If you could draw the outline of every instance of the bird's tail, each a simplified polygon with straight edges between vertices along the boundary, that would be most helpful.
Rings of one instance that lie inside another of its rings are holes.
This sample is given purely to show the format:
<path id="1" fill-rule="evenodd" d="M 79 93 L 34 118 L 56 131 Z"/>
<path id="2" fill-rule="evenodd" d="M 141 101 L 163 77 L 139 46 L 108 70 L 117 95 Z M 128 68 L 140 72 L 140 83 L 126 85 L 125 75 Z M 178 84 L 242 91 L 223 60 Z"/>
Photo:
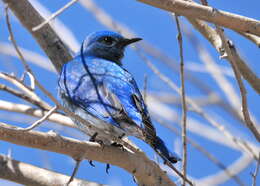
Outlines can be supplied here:
<path id="1" fill-rule="evenodd" d="M 170 151 L 169 150 L 166 146 L 163 140 L 157 136 L 156 137 L 153 141 L 153 144 L 151 144 L 152 147 L 159 156 L 165 161 L 167 160 L 171 162 L 172 163 L 176 163 L 182 159 L 175 153 Z"/>

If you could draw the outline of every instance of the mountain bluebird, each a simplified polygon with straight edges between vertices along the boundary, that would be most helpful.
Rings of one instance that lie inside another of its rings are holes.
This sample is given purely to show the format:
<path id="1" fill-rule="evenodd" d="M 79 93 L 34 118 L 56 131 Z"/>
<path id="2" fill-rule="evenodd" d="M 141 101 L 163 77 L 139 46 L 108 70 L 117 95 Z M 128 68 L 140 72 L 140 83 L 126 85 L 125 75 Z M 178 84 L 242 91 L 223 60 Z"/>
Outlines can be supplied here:
<path id="1" fill-rule="evenodd" d="M 111 144 L 113 140 L 107 138 L 107 135 L 101 134 L 110 134 L 117 137 L 130 136 L 134 136 L 146 142 L 162 157 L 165 162 L 167 160 L 174 164 L 181 159 L 176 154 L 169 151 L 162 139 L 156 135 L 156 131 L 151 121 L 148 111 L 141 94 L 133 77 L 127 70 L 122 67 L 122 59 L 124 55 L 124 50 L 127 45 L 142 40 L 139 38 L 127 39 L 117 33 L 109 31 L 100 31 L 89 35 L 82 44 L 79 54 L 72 60 L 64 65 L 59 80 L 59 94 L 63 102 L 63 105 L 71 111 L 88 121 L 96 127 L 88 128 L 82 123 L 74 120 L 78 127 L 88 135 L 94 137 L 96 141 L 100 141 Z M 100 132 L 95 131 L 95 128 L 98 128 Z"/>

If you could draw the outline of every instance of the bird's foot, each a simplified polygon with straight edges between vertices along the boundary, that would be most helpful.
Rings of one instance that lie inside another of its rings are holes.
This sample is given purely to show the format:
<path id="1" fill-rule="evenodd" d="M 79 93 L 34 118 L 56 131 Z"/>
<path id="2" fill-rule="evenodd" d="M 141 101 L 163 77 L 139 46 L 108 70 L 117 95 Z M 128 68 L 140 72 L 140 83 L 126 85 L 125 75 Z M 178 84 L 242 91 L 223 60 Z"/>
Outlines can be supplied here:
<path id="1" fill-rule="evenodd" d="M 117 138 L 122 139 L 125 135 L 125 133 L 122 134 L 122 135 Z"/>
<path id="2" fill-rule="evenodd" d="M 96 138 L 98 134 L 96 131 L 90 138 L 89 141 L 91 142 L 95 142 L 96 140 Z"/>
<path id="3" fill-rule="evenodd" d="M 94 165 L 92 160 L 90 160 L 88 161 L 91 166 L 94 167 L 96 166 Z"/>
<path id="4" fill-rule="evenodd" d="M 106 164 L 106 173 L 109 174 L 110 164 Z"/>
<path id="5" fill-rule="evenodd" d="M 114 142 L 110 145 L 112 146 L 120 148 L 122 151 L 125 151 L 125 149 L 123 145 L 116 142 Z"/>
<path id="6" fill-rule="evenodd" d="M 102 150 L 104 149 L 105 145 L 103 141 L 101 140 L 97 140 L 94 142 L 96 142 L 101 146 Z"/>

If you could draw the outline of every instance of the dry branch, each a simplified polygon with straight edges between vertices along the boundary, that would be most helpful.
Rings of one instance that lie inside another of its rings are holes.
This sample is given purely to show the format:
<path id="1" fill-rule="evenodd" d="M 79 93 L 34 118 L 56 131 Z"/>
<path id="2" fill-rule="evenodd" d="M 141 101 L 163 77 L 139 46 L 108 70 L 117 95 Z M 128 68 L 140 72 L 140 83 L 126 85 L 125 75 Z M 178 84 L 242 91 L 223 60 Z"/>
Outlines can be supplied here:
<path id="1" fill-rule="evenodd" d="M 244 32 L 253 34 L 259 36 L 260 36 L 260 22 L 257 20 L 239 15 L 219 10 L 216 9 L 211 7 L 200 5 L 200 4 L 188 1 L 178 0 L 136 0 L 138 1 L 155 7 L 181 15 L 188 17 L 199 19 L 213 23 L 214 23 L 221 26 L 232 29 L 236 31 Z"/>
<path id="2" fill-rule="evenodd" d="M 5 110 L 7 111 L 20 113 L 39 118 L 45 117 L 43 116 L 46 115 L 48 111 L 40 110 L 42 109 L 37 109 L 27 105 L 14 103 L 2 100 L 0 100 L 0 110 Z M 61 114 L 55 113 L 52 114 L 52 115 L 48 117 L 48 121 L 54 122 L 65 126 L 70 127 L 76 128 L 76 126 L 75 126 L 70 118 Z"/>
<path id="3" fill-rule="evenodd" d="M 182 172 L 184 176 L 185 178 L 187 174 L 187 136 L 186 138 L 187 132 L 187 108 L 185 92 L 185 87 L 184 70 L 184 66 L 183 47 L 183 42 L 180 24 L 179 19 L 177 15 L 175 15 L 175 19 L 177 27 L 178 33 L 177 38 L 179 47 L 180 63 L 180 68 L 181 90 L 182 116 L 182 143 L 183 149 L 182 168 Z M 185 186 L 186 184 L 185 180 L 184 179 L 182 185 Z"/>
<path id="4" fill-rule="evenodd" d="M 192 25 L 205 37 L 220 54 L 220 56 L 225 56 L 223 48 L 221 39 L 216 31 L 206 23 L 202 21 L 193 19 L 191 18 L 187 18 Z M 248 81 L 248 82 L 257 93 L 260 94 L 260 78 L 258 78 L 256 74 L 250 69 L 245 61 L 241 58 L 237 52 L 236 50 L 233 55 L 235 59 L 239 70 L 244 79 Z"/>
<path id="5" fill-rule="evenodd" d="M 6 141 L 19 145 L 31 147 L 58 153 L 67 155 L 77 159 L 78 158 L 82 158 L 111 164 L 122 168 L 134 175 L 139 182 L 141 184 L 154 186 L 159 185 L 166 186 L 175 185 L 168 177 L 165 172 L 161 170 L 159 166 L 154 162 L 145 157 L 143 153 L 134 153 L 127 151 L 123 151 L 119 148 L 114 147 L 105 145 L 101 147 L 100 145 L 96 143 L 79 141 L 77 140 L 60 136 L 54 133 L 46 133 L 34 131 L 30 131 L 26 132 L 18 130 L 16 127 L 12 127 L 6 124 L 0 123 L 0 139 Z"/>
<path id="6" fill-rule="evenodd" d="M 6 156 L 0 155 L 0 178 L 12 181 L 20 184 L 34 186 L 60 186 L 65 184 L 67 179 L 68 180 L 69 180 L 69 176 L 65 175 L 52 171 L 34 166 L 30 164 L 18 161 Z M 100 184 L 83 180 L 78 179 L 74 179 L 73 182 L 71 182 L 70 186 L 76 186 L 80 185 L 89 186 L 101 186 L 104 184 Z"/>

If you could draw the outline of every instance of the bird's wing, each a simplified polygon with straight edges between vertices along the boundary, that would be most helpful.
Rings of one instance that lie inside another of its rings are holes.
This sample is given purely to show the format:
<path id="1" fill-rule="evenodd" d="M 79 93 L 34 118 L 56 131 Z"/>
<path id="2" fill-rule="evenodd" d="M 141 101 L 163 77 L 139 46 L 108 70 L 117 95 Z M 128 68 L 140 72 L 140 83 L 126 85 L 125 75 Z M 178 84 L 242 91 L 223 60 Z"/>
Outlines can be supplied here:
<path id="1" fill-rule="evenodd" d="M 137 125 L 144 130 L 147 135 L 152 137 L 156 136 L 156 132 L 154 126 L 153 126 L 151 121 L 145 104 L 141 94 L 135 81 L 131 74 L 124 69 L 120 67 L 121 68 L 116 68 L 116 77 L 110 76 L 106 76 L 106 77 L 103 82 L 106 90 L 107 88 L 107 92 L 115 98 L 114 102 L 119 102 L 118 105 L 121 105 L 123 112 L 120 112 L 121 116 L 124 115 L 129 118 Z"/>

